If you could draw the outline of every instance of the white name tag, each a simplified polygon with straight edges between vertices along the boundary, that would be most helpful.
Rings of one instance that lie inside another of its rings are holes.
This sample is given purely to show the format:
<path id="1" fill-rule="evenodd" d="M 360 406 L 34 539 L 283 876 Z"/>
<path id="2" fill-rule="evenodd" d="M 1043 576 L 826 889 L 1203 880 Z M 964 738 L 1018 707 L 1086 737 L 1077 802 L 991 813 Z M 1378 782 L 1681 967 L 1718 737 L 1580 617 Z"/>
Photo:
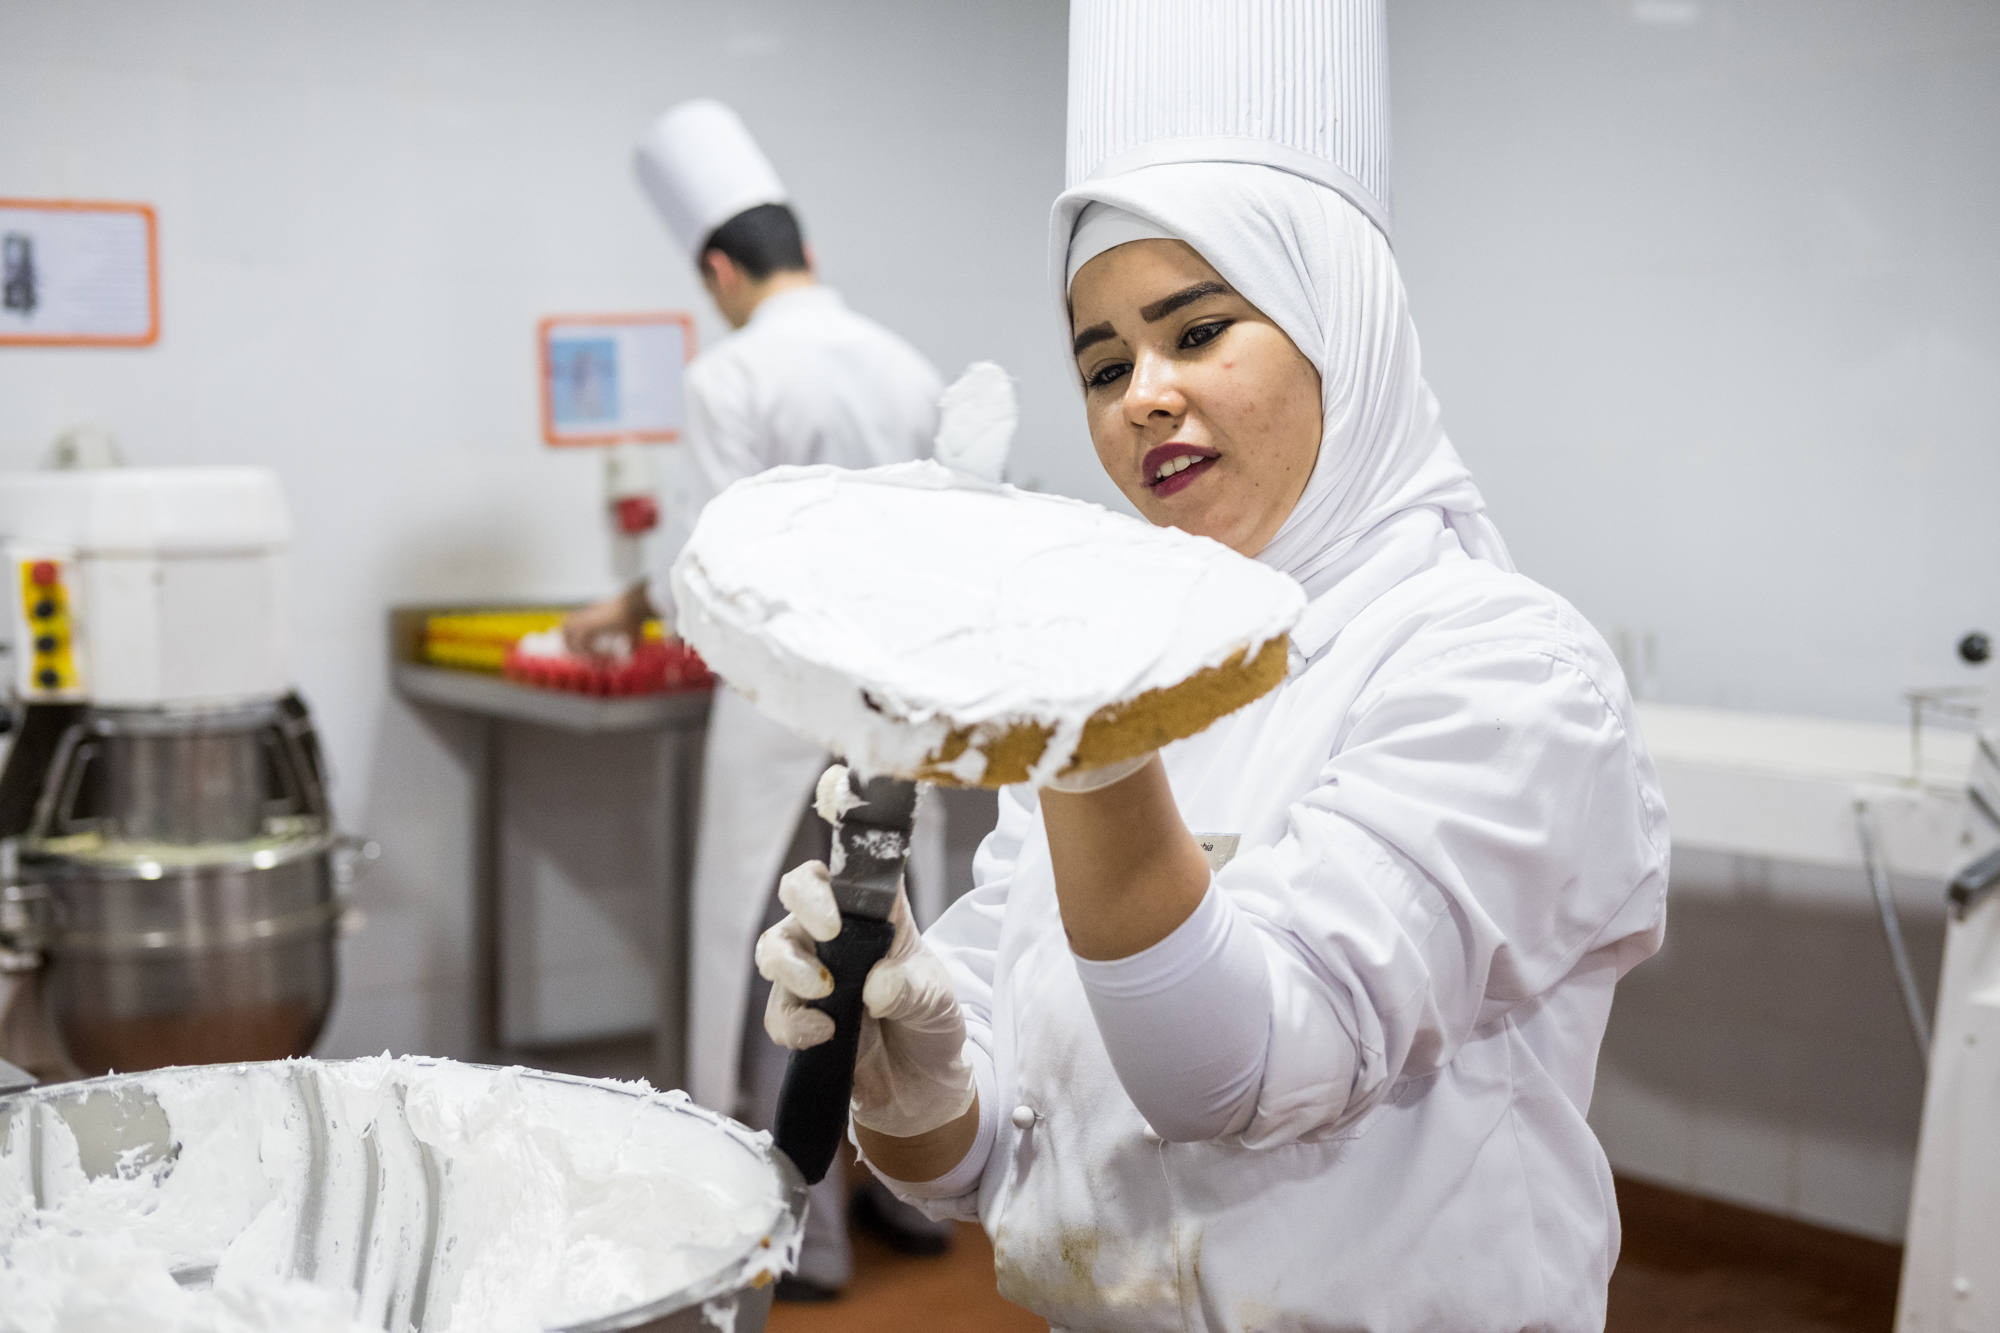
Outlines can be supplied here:
<path id="1" fill-rule="evenodd" d="M 1241 835 L 1196 833 L 1195 838 L 1206 858 L 1212 873 L 1218 872 L 1232 860 L 1238 849 Z"/>

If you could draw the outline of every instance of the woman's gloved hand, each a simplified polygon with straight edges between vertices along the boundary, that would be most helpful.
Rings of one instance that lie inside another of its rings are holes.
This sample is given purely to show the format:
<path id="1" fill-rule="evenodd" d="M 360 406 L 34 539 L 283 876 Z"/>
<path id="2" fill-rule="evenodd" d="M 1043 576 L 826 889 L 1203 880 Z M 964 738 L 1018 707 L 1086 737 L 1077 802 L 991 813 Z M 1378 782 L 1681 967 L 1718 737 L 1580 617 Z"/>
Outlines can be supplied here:
<path id="1" fill-rule="evenodd" d="M 884 1135 L 909 1138 L 950 1123 L 971 1108 L 975 1094 L 974 1073 L 964 1057 L 965 1024 L 946 969 L 915 930 L 906 895 L 900 886 L 893 911 L 894 937 L 889 952 L 870 971 L 863 988 L 864 1013 L 857 1054 L 852 1105 L 853 1122 Z M 834 939 L 842 925 L 825 864 L 814 860 L 794 869 L 781 878 L 778 897 L 791 914 L 763 934 L 754 952 L 759 973 L 774 984 L 765 1018 L 766 1032 L 781 1046 L 801 1050 L 831 1039 L 834 1020 L 805 1002 L 830 994 L 833 978 L 816 956 L 814 942 Z"/>

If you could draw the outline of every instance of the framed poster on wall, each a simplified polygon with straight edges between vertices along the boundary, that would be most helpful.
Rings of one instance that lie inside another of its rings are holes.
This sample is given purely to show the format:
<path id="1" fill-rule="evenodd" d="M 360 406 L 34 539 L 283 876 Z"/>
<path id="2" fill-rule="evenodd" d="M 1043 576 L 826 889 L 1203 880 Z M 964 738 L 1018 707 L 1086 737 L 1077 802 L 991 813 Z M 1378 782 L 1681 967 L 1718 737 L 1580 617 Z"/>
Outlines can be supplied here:
<path id="1" fill-rule="evenodd" d="M 694 320 L 686 313 L 662 313 L 552 316 L 539 323 L 543 438 L 552 446 L 669 442 L 678 439 L 683 423 L 683 370 L 696 351 Z"/>
<path id="2" fill-rule="evenodd" d="M 143 204 L 72 201 L 0 199 L 0 345 L 146 346 L 157 341 L 159 330 L 157 232 L 154 210 Z"/>

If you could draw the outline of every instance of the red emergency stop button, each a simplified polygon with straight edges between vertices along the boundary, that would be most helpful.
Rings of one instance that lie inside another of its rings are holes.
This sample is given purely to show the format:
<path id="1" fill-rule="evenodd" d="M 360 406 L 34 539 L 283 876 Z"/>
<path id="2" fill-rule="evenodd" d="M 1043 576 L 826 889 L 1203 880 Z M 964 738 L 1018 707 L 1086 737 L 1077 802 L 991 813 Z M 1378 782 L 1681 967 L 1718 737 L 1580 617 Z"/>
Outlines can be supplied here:
<path id="1" fill-rule="evenodd" d="M 36 585 L 46 587 L 57 583 L 59 570 L 55 561 L 41 560 L 33 562 L 30 572 L 31 581 Z"/>
<path id="2" fill-rule="evenodd" d="M 634 536 L 652 529 L 659 523 L 659 511 L 655 497 L 648 495 L 622 497 L 614 503 L 619 528 L 625 534 Z"/>

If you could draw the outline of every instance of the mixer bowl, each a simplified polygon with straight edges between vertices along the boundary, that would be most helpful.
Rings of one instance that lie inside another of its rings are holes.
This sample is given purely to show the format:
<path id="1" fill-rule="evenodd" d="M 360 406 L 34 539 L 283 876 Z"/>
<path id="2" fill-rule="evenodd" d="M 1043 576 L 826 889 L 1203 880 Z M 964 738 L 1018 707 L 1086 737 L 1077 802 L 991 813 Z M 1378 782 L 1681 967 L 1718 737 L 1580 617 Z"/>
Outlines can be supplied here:
<path id="1" fill-rule="evenodd" d="M 731 1227 L 673 1260 L 680 1285 L 625 1308 L 554 1326 L 568 1333 L 761 1332 L 769 1311 L 772 1278 L 794 1259 L 808 1194 L 796 1169 L 768 1140 L 675 1094 L 524 1070 L 503 1071 L 442 1061 L 368 1061 L 245 1064 L 112 1076 L 0 1097 L 0 1170 L 23 1180 L 37 1210 L 57 1210 L 106 1175 L 127 1182 L 154 1173 L 171 1189 L 173 1172 L 189 1172 L 191 1182 L 240 1178 L 282 1180 L 276 1204 L 202 1202 L 182 1221 L 162 1222 L 172 1204 L 107 1222 L 100 1207 L 61 1214 L 58 1243 L 84 1245 L 121 1226 L 169 1228 L 146 1243 L 172 1251 L 171 1276 L 186 1290 L 215 1286 L 217 1264 L 241 1263 L 242 1240 L 268 1259 L 263 1275 L 356 1293 L 358 1321 L 371 1328 L 439 1328 L 482 1269 L 477 1226 L 495 1213 L 495 1172 L 458 1141 L 441 1148 L 432 1121 L 410 1111 L 419 1100 L 477 1126 L 482 1097 L 505 1085 L 540 1117 L 535 1134 L 561 1137 L 557 1152 L 603 1163 L 605 1144 L 615 1145 L 622 1170 L 680 1169 L 728 1203 Z M 173 1108 L 216 1104 L 254 1109 L 264 1138 L 212 1126 L 190 1134 L 196 1111 L 176 1127 Z M 617 1219 L 640 1242 L 686 1211 L 668 1205 Z M 363 1085 L 393 1089 L 363 1125 L 344 1090 Z M 560 1237 L 550 1236 L 546 1254 L 508 1252 L 506 1272 L 565 1256 Z M 380 1084 L 384 1069 L 407 1071 Z"/>
<path id="2" fill-rule="evenodd" d="M 335 940 L 355 841 L 335 835 L 316 735 L 303 700 L 291 696 L 229 703 L 131 708 L 87 707 L 29 713 L 23 737 L 45 722 L 40 743 L 9 751 L 6 777 L 19 815 L 29 794 L 33 810 L 19 841 L 23 886 L 39 905 L 30 938 L 11 940 L 11 948 L 44 954 L 49 968 L 43 992 L 58 1035 L 73 1064 L 86 1074 L 308 1054 L 330 1011 L 335 991 Z"/>
<path id="3" fill-rule="evenodd" d="M 120 846 L 114 855 L 33 857 L 28 866 L 48 890 L 52 911 L 47 943 L 47 1001 L 63 1045 L 79 1070 L 89 1073 L 308 1055 L 327 1018 L 335 993 L 335 940 L 341 908 L 341 839 L 319 836 L 206 848 Z"/>

